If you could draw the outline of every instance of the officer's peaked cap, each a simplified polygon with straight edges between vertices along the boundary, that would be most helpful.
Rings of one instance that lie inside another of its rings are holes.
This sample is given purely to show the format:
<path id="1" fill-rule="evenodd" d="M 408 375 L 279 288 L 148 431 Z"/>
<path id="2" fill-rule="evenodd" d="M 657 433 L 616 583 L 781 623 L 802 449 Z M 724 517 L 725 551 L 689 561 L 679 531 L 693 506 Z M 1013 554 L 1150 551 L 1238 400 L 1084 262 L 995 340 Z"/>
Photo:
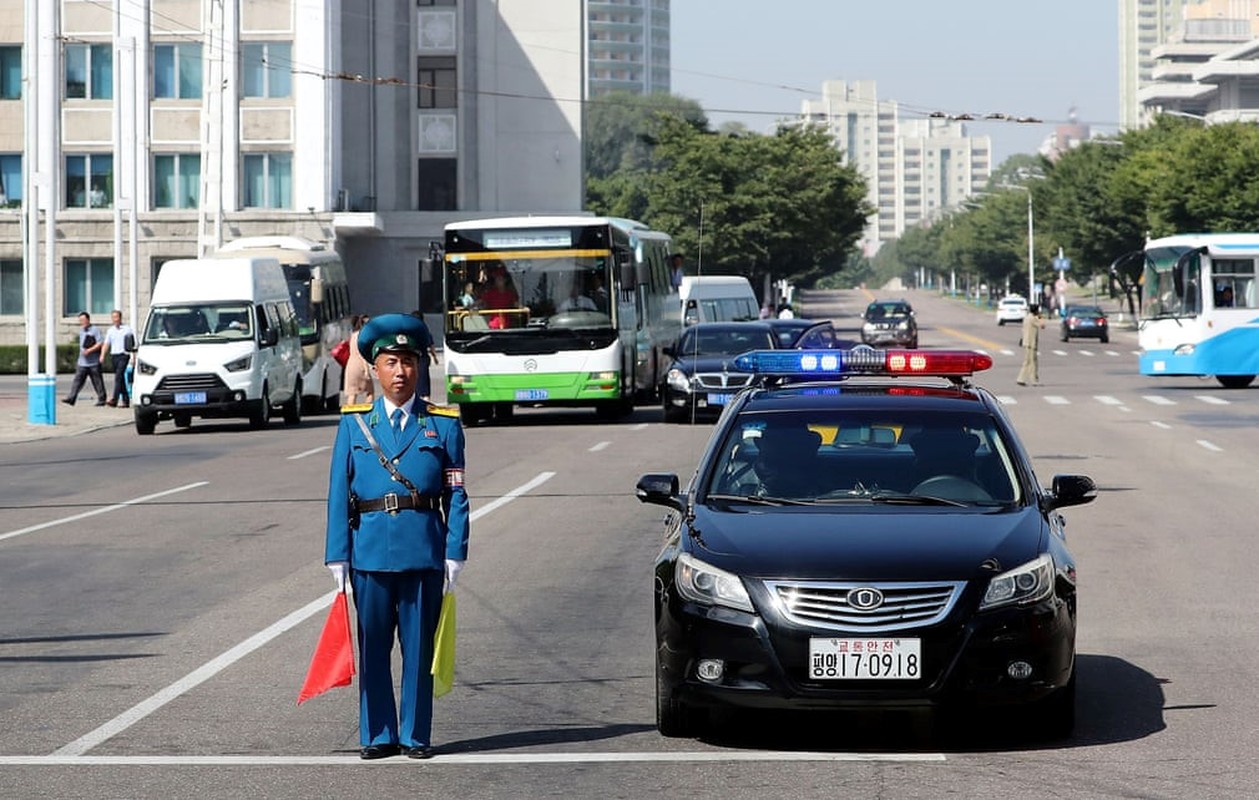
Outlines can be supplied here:
<path id="1" fill-rule="evenodd" d="M 418 318 L 409 314 L 392 313 L 373 317 L 359 332 L 358 349 L 363 358 L 369 362 L 374 362 L 376 357 L 383 352 L 406 352 L 422 356 L 429 338 L 427 328 L 424 322 Z"/>

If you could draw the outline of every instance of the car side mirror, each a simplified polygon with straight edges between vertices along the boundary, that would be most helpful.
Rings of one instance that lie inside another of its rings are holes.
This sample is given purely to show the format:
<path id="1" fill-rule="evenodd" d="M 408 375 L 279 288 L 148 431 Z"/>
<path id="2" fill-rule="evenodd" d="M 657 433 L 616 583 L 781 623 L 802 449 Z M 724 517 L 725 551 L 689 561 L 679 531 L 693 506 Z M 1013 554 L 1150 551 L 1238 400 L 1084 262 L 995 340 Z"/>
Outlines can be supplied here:
<path id="1" fill-rule="evenodd" d="M 263 346 L 270 347 L 274 346 L 278 344 L 279 333 L 278 329 L 273 327 L 266 330 L 263 336 Z"/>
<path id="2" fill-rule="evenodd" d="M 1082 475 L 1055 475 L 1052 480 L 1051 492 L 1046 498 L 1044 503 L 1046 512 L 1055 509 L 1089 503 L 1096 499 L 1096 485 L 1090 477 Z"/>
<path id="3" fill-rule="evenodd" d="M 636 486 L 636 495 L 640 502 L 660 505 L 681 512 L 685 507 L 684 498 L 680 495 L 679 480 L 676 474 L 666 473 L 664 474 L 646 474 L 640 478 Z"/>

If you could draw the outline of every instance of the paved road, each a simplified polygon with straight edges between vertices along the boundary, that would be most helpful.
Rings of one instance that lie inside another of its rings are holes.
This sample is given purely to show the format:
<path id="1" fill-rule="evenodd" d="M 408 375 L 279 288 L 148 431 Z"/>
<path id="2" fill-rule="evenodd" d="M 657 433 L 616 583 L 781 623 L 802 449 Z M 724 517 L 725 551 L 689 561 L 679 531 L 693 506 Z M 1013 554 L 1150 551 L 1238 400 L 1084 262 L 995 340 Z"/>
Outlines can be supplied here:
<path id="1" fill-rule="evenodd" d="M 997 363 L 980 381 L 1000 394 L 1045 484 L 1055 472 L 1091 473 L 1102 488 L 1098 502 L 1065 512 L 1081 568 L 1080 721 L 1075 738 L 1047 746 L 1002 730 L 983 742 L 933 739 L 915 719 L 893 716 L 743 717 L 708 741 L 666 740 L 654 733 L 650 564 L 659 543 L 662 511 L 634 501 L 632 483 L 642 471 L 691 471 L 710 427 L 664 425 L 656 408 L 609 425 L 585 411 L 522 410 L 512 426 L 470 429 L 468 478 L 476 517 L 469 567 L 461 578 L 457 688 L 436 707 L 437 758 L 430 762 L 359 762 L 353 691 L 337 690 L 297 708 L 294 703 L 332 586 L 321 563 L 323 497 L 333 417 L 257 432 L 226 422 L 139 438 L 130 427 L 0 446 L 0 575 L 6 601 L 0 640 L 0 784 L 21 797 L 241 797 L 366 796 L 407 792 L 439 797 L 651 797 L 681 792 L 694 797 L 832 797 L 839 793 L 892 797 L 1251 797 L 1259 743 L 1253 610 L 1257 599 L 1251 531 L 1259 506 L 1253 487 L 1259 390 L 1229 391 L 1195 380 L 1152 381 L 1135 374 L 1135 336 L 1120 332 L 1109 345 L 1045 342 L 1042 387 L 1017 387 L 1017 328 L 995 326 L 991 312 L 927 294 L 908 293 L 920 313 L 923 345 L 983 347 Z M 866 293 L 805 298 L 806 309 L 852 327 Z"/>

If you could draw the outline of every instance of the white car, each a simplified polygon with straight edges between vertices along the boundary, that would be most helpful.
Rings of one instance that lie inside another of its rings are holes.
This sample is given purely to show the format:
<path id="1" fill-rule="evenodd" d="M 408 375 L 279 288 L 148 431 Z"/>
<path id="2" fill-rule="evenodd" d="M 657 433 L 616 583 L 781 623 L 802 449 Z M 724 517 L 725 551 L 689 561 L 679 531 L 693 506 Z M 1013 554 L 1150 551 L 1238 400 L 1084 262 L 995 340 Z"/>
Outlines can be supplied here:
<path id="1" fill-rule="evenodd" d="M 1025 298 L 1018 296 L 1006 296 L 999 301 L 996 312 L 996 320 L 999 327 L 1007 322 L 1021 322 L 1027 314 L 1028 304 Z"/>

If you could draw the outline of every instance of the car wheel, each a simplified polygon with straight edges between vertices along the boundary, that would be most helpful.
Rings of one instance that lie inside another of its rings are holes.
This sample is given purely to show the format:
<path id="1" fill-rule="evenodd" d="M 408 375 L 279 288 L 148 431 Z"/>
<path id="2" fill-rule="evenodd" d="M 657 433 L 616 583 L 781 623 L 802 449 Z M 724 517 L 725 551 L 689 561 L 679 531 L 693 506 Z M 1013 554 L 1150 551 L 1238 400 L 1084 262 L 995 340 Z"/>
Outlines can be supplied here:
<path id="1" fill-rule="evenodd" d="M 300 380 L 295 381 L 293 394 L 291 398 L 284 406 L 282 410 L 284 423 L 290 426 L 300 424 L 302 417 L 302 385 Z"/>
<path id="2" fill-rule="evenodd" d="M 1108 335 L 1104 335 L 1100 337 L 1100 342 L 1103 343 L 1108 343 L 1109 339 Z"/>
<path id="3" fill-rule="evenodd" d="M 695 737 L 701 730 L 702 712 L 689 706 L 678 698 L 674 689 L 668 685 L 658 665 L 657 668 L 656 695 L 656 723 L 658 731 L 662 736 L 673 738 Z"/>
<path id="4" fill-rule="evenodd" d="M 1046 739 L 1062 739 L 1071 736 L 1075 723 L 1076 689 L 1076 675 L 1074 669 L 1067 685 L 1055 691 L 1048 696 L 1036 702 L 1033 709 L 1033 717 Z"/>
<path id="5" fill-rule="evenodd" d="M 1060 341 L 1064 342 L 1068 342 L 1070 338 L 1069 334 L 1064 328 L 1060 334 Z"/>
<path id="6" fill-rule="evenodd" d="M 1255 375 L 1234 375 L 1232 376 L 1216 376 L 1217 381 L 1225 388 L 1230 389 L 1243 389 L 1249 386 L 1255 379 Z"/>
<path id="7" fill-rule="evenodd" d="M 249 423 L 252 428 L 259 429 L 267 426 L 270 421 L 271 413 L 271 404 L 268 389 L 264 386 L 262 396 L 251 411 L 249 415 Z"/>
<path id="8" fill-rule="evenodd" d="M 998 322 L 997 320 L 999 326 L 1004 326 L 1006 320 L 1002 319 L 998 319 Z"/>
<path id="9" fill-rule="evenodd" d="M 157 418 L 155 413 L 141 411 L 137 409 L 134 414 L 134 418 L 136 430 L 139 435 L 153 435 L 157 422 Z"/>

